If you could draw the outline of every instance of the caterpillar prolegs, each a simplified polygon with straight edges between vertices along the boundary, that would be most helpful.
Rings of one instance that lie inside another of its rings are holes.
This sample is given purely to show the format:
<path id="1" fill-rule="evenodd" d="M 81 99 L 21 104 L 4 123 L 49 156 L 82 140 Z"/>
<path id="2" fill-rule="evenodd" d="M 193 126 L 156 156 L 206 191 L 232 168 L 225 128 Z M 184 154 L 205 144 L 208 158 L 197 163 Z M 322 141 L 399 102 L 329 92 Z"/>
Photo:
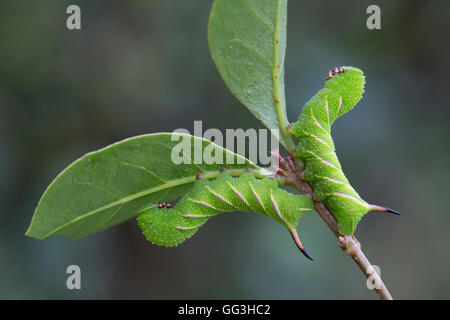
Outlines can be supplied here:
<path id="1" fill-rule="evenodd" d="M 353 233 L 362 216 L 371 211 L 381 211 L 399 214 L 391 209 L 369 204 L 360 197 L 350 184 L 343 172 L 335 151 L 335 147 L 331 135 L 331 127 L 335 120 L 353 108 L 362 97 L 364 90 L 365 78 L 361 70 L 351 67 L 339 67 L 328 73 L 326 84 L 304 107 L 297 122 L 293 124 L 290 130 L 298 138 L 299 143 L 296 149 L 296 157 L 301 158 L 305 165 L 303 173 L 303 178 L 311 183 L 314 189 L 314 196 L 319 201 L 323 201 L 332 212 L 338 223 L 339 232 L 345 235 L 349 235 Z"/>
<path id="2" fill-rule="evenodd" d="M 201 179 L 196 181 L 192 189 L 186 193 L 172 209 L 165 206 L 155 205 L 145 208 L 139 212 L 137 220 L 146 238 L 154 244 L 171 247 L 180 244 L 189 238 L 210 218 L 224 212 L 240 211 L 261 213 L 279 222 L 288 229 L 297 245 L 303 254 L 312 260 L 301 243 L 296 230 L 299 218 L 304 214 L 315 209 L 312 199 L 306 195 L 296 195 L 279 188 L 275 179 L 269 178 L 258 180 L 250 171 L 237 178 L 233 178 L 228 172 L 223 172 L 214 180 Z"/>

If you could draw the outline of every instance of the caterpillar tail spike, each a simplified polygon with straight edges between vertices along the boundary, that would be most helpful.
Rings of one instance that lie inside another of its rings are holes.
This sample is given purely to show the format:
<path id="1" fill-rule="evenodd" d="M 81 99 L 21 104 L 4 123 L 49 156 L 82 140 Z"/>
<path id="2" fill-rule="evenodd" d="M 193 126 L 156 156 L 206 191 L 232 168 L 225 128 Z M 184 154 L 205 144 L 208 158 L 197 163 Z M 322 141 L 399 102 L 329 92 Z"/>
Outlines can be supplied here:
<path id="1" fill-rule="evenodd" d="M 390 208 L 380 206 L 376 205 L 371 205 L 370 208 L 371 211 L 381 212 L 385 212 L 401 216 L 403 215 L 399 212 Z"/>
<path id="2" fill-rule="evenodd" d="M 305 257 L 312 261 L 314 261 L 314 260 L 309 254 L 306 250 L 301 242 L 298 234 L 296 230 L 292 229 L 289 230 L 294 241 L 301 252 Z"/>

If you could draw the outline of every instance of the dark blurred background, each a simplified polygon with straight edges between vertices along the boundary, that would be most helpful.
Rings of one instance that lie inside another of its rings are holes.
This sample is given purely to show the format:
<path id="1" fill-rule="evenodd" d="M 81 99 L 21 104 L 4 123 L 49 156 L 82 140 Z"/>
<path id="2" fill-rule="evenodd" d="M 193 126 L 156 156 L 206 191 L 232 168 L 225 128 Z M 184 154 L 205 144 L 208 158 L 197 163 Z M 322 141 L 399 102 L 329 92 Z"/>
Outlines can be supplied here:
<path id="1" fill-rule="evenodd" d="M 63 1 L 1 0 L 0 8 L 0 298 L 63 299 L 81 298 L 280 299 L 372 299 L 376 295 L 367 289 L 364 277 L 354 263 L 337 247 L 335 238 L 318 216 L 312 213 L 303 218 L 299 228 L 302 240 L 316 260 L 313 264 L 300 255 L 283 227 L 255 214 L 229 214 L 213 219 L 185 244 L 171 249 L 157 247 L 145 241 L 134 220 L 97 234 L 77 240 L 54 237 L 41 241 L 24 237 L 38 199 L 52 179 L 71 162 L 86 153 L 133 135 L 184 128 L 193 129 L 193 120 L 203 120 L 203 128 L 261 128 L 259 124 L 225 87 L 209 56 L 207 41 L 207 21 L 212 1 L 186 0 L 158 1 Z M 350 181 L 365 200 L 394 208 L 405 214 L 401 217 L 372 213 L 362 220 L 356 234 L 371 262 L 381 267 L 382 276 L 395 298 L 450 299 L 450 216 L 447 208 L 449 175 L 450 1 L 293 1 L 289 2 L 288 43 L 286 69 L 288 112 L 291 121 L 295 120 L 303 104 L 322 87 L 327 70 L 336 65 L 354 65 L 364 70 L 367 78 L 366 94 L 359 105 L 334 125 L 334 135 L 339 156 Z M 79 4 L 82 14 L 82 30 L 69 32 L 66 27 L 66 9 L 69 4 Z M 66 289 L 66 267 L 72 264 L 80 265 L 82 274 L 82 290 Z M 371 4 L 379 4 L 382 14 L 382 30 L 368 30 L 366 8 Z"/>

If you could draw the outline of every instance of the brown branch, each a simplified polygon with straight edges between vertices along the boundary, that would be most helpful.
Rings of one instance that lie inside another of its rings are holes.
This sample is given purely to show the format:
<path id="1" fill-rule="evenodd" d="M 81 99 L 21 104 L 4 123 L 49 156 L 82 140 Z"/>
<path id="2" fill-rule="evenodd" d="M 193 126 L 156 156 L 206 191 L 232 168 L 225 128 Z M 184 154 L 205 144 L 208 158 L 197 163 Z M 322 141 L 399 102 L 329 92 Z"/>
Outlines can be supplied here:
<path id="1" fill-rule="evenodd" d="M 381 300 L 391 300 L 393 299 L 378 273 L 374 269 L 362 250 L 359 242 L 354 235 L 349 236 L 341 235 L 338 230 L 338 225 L 335 218 L 323 202 L 317 201 L 314 196 L 314 192 L 310 183 L 304 180 L 302 175 L 302 171 L 292 154 L 287 160 L 283 159 L 281 155 L 278 154 L 280 166 L 287 175 L 284 180 L 285 180 L 286 185 L 290 185 L 297 189 L 299 192 L 310 195 L 314 201 L 314 205 L 315 209 L 327 225 L 337 238 L 339 247 L 348 255 L 352 258 L 365 275 L 371 282 L 375 291 Z"/>

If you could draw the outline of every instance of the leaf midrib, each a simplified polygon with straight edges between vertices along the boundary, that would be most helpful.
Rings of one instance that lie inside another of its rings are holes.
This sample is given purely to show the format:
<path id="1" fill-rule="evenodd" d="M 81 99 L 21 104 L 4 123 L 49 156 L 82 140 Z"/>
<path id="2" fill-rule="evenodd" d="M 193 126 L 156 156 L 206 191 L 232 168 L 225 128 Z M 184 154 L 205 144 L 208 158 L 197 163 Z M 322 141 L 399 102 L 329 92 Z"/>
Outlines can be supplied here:
<path id="1" fill-rule="evenodd" d="M 289 151 L 293 149 L 294 145 L 293 146 L 292 138 L 286 128 L 287 124 L 286 113 L 282 111 L 286 110 L 284 104 L 285 100 L 282 96 L 281 83 L 281 71 L 284 66 L 284 58 L 282 63 L 280 63 L 280 68 L 278 68 L 280 39 L 280 27 L 282 16 L 281 18 L 282 1 L 286 0 L 277 0 L 276 17 L 275 21 L 274 44 L 274 59 L 272 73 L 272 78 L 274 90 L 273 93 L 274 102 L 275 107 L 280 128 L 281 134 L 284 139 L 279 139 L 285 141 L 287 150 Z M 278 103 L 275 102 L 278 100 Z"/>
<path id="2" fill-rule="evenodd" d="M 197 176 L 195 175 L 186 177 L 172 180 L 149 189 L 144 190 L 137 193 L 120 199 L 115 201 L 96 209 L 90 211 L 76 217 L 44 235 L 39 239 L 44 239 L 54 234 L 68 226 L 81 220 L 97 213 L 105 210 L 140 198 L 145 196 L 162 190 L 179 186 L 186 184 L 196 182 Z M 212 179 L 217 177 L 221 172 L 219 169 L 214 171 L 207 171 L 202 173 L 203 177 L 207 179 Z M 232 171 L 234 176 L 239 176 L 246 172 L 246 169 L 233 169 Z M 268 175 L 262 171 L 255 170 L 255 175 L 262 177 L 266 177 Z M 27 229 L 26 235 L 28 236 L 31 229 L 31 224 L 28 230 Z"/>

